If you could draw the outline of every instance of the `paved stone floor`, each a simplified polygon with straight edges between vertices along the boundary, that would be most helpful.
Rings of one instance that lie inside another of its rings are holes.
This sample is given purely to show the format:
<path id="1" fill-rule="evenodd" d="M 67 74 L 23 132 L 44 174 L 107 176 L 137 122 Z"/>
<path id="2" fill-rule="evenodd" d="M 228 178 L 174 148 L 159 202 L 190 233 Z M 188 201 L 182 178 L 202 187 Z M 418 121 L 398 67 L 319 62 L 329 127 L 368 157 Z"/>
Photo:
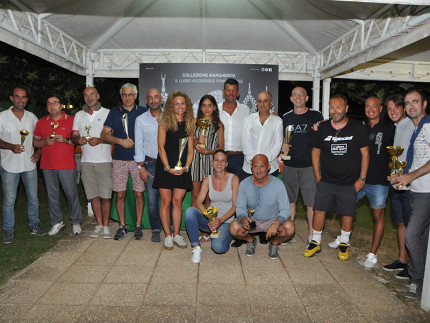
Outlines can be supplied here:
<path id="1" fill-rule="evenodd" d="M 251 257 L 244 255 L 245 247 L 233 248 L 225 255 L 216 255 L 211 251 L 209 242 L 203 245 L 202 262 L 198 265 L 190 263 L 191 248 L 164 250 L 161 243 L 151 243 L 149 230 L 145 230 L 143 241 L 134 241 L 132 232 L 124 241 L 96 239 L 88 237 L 95 224 L 89 222 L 83 227 L 84 231 L 80 236 L 70 236 L 29 266 L 10 279 L 0 290 L 0 322 L 7 322 L 231 322 L 420 322 L 429 317 L 416 306 L 409 306 L 399 299 L 353 259 L 343 262 L 338 259 L 335 251 L 327 247 L 318 255 L 309 259 L 302 256 L 307 223 L 298 221 L 297 226 L 297 243 L 280 247 L 278 260 L 270 260 L 267 245 L 258 244 L 256 254 Z M 331 238 L 327 235 L 323 235 L 323 247 Z M 118 227 L 112 224 L 112 231 Z"/>

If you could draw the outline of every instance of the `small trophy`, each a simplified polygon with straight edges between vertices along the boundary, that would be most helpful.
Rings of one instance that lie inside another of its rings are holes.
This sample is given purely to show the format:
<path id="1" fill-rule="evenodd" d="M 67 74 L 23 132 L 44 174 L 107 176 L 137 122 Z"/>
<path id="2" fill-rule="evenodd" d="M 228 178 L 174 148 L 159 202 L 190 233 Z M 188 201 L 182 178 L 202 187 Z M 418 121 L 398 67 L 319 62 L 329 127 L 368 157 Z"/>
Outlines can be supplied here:
<path id="1" fill-rule="evenodd" d="M 126 113 L 121 116 L 121 120 L 124 130 L 126 134 L 127 139 L 129 139 L 128 128 L 128 117 L 127 113 Z"/>
<path id="2" fill-rule="evenodd" d="M 217 207 L 210 207 L 206 209 L 205 209 L 203 213 L 205 217 L 209 219 L 209 221 L 212 221 L 217 218 L 218 212 L 218 211 Z M 219 238 L 219 231 L 217 230 L 211 232 L 211 238 Z"/>
<path id="3" fill-rule="evenodd" d="M 51 126 L 53 129 L 53 133 L 49 136 L 52 138 L 54 138 L 56 135 L 56 131 L 55 133 L 56 128 L 60 125 L 56 122 L 51 122 Z"/>
<path id="4" fill-rule="evenodd" d="M 256 228 L 256 223 L 254 219 L 252 218 L 255 212 L 255 207 L 249 207 L 247 211 L 248 217 L 249 219 L 250 231 Z"/>
<path id="5" fill-rule="evenodd" d="M 181 159 L 183 152 L 188 141 L 188 137 L 183 138 L 179 139 L 179 156 L 178 161 L 175 167 L 175 170 L 181 170 L 183 166 L 182 167 Z"/>
<path id="6" fill-rule="evenodd" d="M 388 153 L 391 157 L 392 166 L 391 169 L 390 174 L 387 178 L 388 181 L 391 181 L 391 176 L 397 173 L 397 167 L 396 169 L 398 157 L 402 155 L 404 148 L 405 147 L 399 146 L 387 146 L 386 148 Z"/>
<path id="7" fill-rule="evenodd" d="M 197 124 L 202 130 L 201 135 L 206 135 L 206 130 L 210 125 L 212 120 L 201 118 L 197 120 Z M 198 145 L 204 148 L 206 147 L 206 146 L 205 142 L 199 142 Z"/>
<path id="8" fill-rule="evenodd" d="M 21 143 L 20 147 L 23 152 L 24 150 L 24 144 L 23 146 L 25 139 L 25 138 L 29 133 L 30 132 L 24 129 L 20 129 L 22 130 L 19 130 L 19 132 L 21 136 Z"/>
<path id="9" fill-rule="evenodd" d="M 289 145 L 291 141 L 292 136 L 294 131 L 294 126 L 292 125 L 290 125 L 285 128 L 285 133 L 284 144 Z M 281 159 L 284 160 L 290 160 L 291 158 L 292 157 L 287 154 L 289 153 L 284 153 L 281 155 Z"/>
<path id="10" fill-rule="evenodd" d="M 87 141 L 93 140 L 92 139 L 92 137 L 90 135 L 91 125 L 88 126 L 84 125 L 84 128 L 87 133 L 87 136 L 85 137 Z"/>
<path id="11" fill-rule="evenodd" d="M 395 166 L 396 166 L 396 170 L 398 175 L 403 175 L 404 169 L 406 167 L 407 163 L 406 161 L 398 161 L 397 159 Z M 406 185 L 398 184 L 400 185 L 395 186 L 395 189 L 398 190 L 406 190 Z"/>

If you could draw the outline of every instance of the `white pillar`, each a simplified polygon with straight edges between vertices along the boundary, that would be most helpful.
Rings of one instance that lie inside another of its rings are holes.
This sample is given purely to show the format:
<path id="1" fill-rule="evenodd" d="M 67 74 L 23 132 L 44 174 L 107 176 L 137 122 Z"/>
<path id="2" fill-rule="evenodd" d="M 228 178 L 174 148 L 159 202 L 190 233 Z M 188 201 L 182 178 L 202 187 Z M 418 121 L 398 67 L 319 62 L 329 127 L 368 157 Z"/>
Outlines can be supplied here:
<path id="1" fill-rule="evenodd" d="M 422 309 L 426 311 L 430 311 L 430 240 L 429 238 L 427 249 L 427 253 L 425 269 L 423 284 L 423 288 L 421 301 L 421 305 Z"/>
<path id="2" fill-rule="evenodd" d="M 86 62 L 87 66 L 86 73 L 86 87 L 95 85 L 94 84 L 94 73 L 93 69 L 94 53 L 87 52 Z"/>
<path id="3" fill-rule="evenodd" d="M 312 109 L 318 111 L 320 111 L 320 104 L 319 106 L 320 98 L 320 77 L 318 76 L 314 76 L 313 83 L 312 92 L 313 90 L 312 101 Z"/>
<path id="4" fill-rule="evenodd" d="M 331 78 L 328 78 L 323 80 L 323 84 L 322 103 L 322 112 L 324 119 L 328 119 L 329 117 L 329 108 L 330 90 Z"/>

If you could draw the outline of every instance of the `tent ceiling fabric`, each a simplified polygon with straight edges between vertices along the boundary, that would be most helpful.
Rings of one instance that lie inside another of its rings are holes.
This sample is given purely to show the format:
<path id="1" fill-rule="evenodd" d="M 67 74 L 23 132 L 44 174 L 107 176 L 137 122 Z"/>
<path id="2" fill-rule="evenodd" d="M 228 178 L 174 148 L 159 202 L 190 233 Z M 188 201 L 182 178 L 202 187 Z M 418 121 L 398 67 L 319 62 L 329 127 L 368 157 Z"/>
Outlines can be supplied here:
<path id="1" fill-rule="evenodd" d="M 425 24 L 430 32 L 430 19 L 428 7 L 420 6 L 394 6 L 371 3 L 356 3 L 325 0 L 108 0 L 0 0 L 0 40 L 21 48 L 81 74 L 90 74 L 96 76 L 137 76 L 138 62 L 222 62 L 272 64 L 280 64 L 280 75 L 295 77 L 301 75 L 310 79 L 340 75 L 351 67 L 343 64 L 354 56 L 356 65 L 362 64 L 375 57 L 369 54 L 382 34 L 391 40 L 397 37 L 396 43 L 391 45 L 393 52 L 410 44 L 403 40 L 400 45 L 398 30 L 409 33 Z M 427 48 L 414 51 L 414 57 L 429 60 Z M 423 30 L 411 37 L 411 42 L 428 37 Z M 410 28 L 408 22 L 424 17 Z M 383 56 L 389 53 L 373 50 Z M 402 58 L 407 60 L 407 54 L 401 52 Z M 390 28 L 395 20 L 397 25 Z"/>

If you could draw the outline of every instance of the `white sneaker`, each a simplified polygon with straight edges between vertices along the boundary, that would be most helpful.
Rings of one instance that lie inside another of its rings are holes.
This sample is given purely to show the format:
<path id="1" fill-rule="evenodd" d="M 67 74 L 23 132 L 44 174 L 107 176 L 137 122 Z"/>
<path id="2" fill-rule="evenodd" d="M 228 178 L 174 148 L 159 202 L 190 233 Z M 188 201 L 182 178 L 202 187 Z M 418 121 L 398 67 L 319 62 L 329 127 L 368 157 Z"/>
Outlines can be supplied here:
<path id="1" fill-rule="evenodd" d="M 201 260 L 201 256 L 202 250 L 200 247 L 201 246 L 197 246 L 193 248 L 191 260 L 192 263 L 199 264 Z"/>
<path id="2" fill-rule="evenodd" d="M 110 230 L 108 226 L 104 226 L 106 227 L 103 227 L 103 231 L 102 236 L 103 239 L 111 239 L 112 237 Z"/>
<path id="3" fill-rule="evenodd" d="M 100 237 L 98 236 L 102 235 L 103 231 L 103 226 L 101 225 L 97 225 L 94 230 L 90 235 L 90 237 L 95 238 Z"/>
<path id="4" fill-rule="evenodd" d="M 48 235 L 52 236 L 58 234 L 58 232 L 64 230 L 66 227 L 62 220 L 61 222 L 58 223 L 52 226 L 51 230 L 48 233 Z"/>
<path id="5" fill-rule="evenodd" d="M 292 244 L 296 243 L 296 240 L 295 235 L 289 240 L 285 241 L 280 244 L 282 246 L 289 245 L 287 244 Z"/>
<path id="6" fill-rule="evenodd" d="M 366 259 L 363 264 L 364 267 L 367 268 L 374 268 L 377 263 L 378 262 L 377 257 L 375 254 L 371 253 L 369 253 L 366 258 Z"/>
<path id="7" fill-rule="evenodd" d="M 177 234 L 177 235 L 173 237 L 173 241 L 176 245 L 177 246 L 180 248 L 186 248 L 187 246 L 187 245 L 183 238 L 180 234 Z"/>
<path id="8" fill-rule="evenodd" d="M 164 242 L 164 248 L 168 250 L 172 250 L 173 248 L 173 237 L 170 235 L 169 235 L 165 237 Z"/>
<path id="9" fill-rule="evenodd" d="M 333 241 L 329 243 L 328 244 L 329 247 L 335 249 L 337 248 L 340 243 L 340 236 L 336 236 L 338 237 Z"/>
<path id="10" fill-rule="evenodd" d="M 80 224 L 73 224 L 72 229 L 73 234 L 76 235 L 81 234 L 82 232 L 82 230 Z"/>

